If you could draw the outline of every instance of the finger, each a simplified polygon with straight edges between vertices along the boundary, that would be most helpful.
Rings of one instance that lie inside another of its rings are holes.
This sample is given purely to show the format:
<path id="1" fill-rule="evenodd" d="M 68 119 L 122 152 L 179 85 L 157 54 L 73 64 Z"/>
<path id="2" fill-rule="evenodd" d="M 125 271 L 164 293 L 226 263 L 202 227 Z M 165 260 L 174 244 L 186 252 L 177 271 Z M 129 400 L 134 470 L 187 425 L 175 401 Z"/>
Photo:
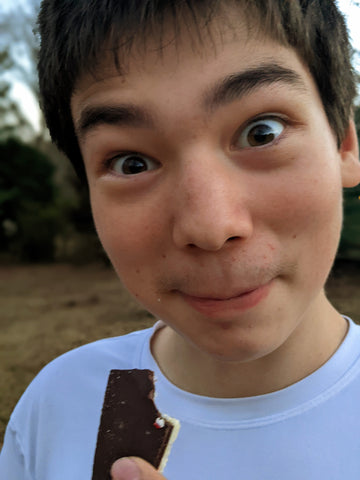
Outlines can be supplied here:
<path id="1" fill-rule="evenodd" d="M 134 457 L 128 457 L 126 458 L 122 458 L 116 461 L 113 465 L 111 469 L 111 474 L 112 480 L 166 480 L 152 465 L 140 458 Z"/>

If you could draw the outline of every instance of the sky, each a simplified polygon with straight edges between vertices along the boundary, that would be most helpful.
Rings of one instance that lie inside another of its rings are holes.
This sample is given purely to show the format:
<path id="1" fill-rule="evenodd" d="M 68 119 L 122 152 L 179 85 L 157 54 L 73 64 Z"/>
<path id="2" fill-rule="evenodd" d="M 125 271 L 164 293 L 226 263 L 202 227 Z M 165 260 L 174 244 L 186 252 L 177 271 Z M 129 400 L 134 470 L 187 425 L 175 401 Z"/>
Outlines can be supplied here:
<path id="1" fill-rule="evenodd" d="M 350 34 L 351 40 L 354 48 L 360 51 L 360 7 L 355 6 L 352 0 L 338 0 L 338 4 L 345 16 Z M 360 73 L 360 60 L 359 57 L 355 63 L 356 68 Z"/>
<path id="2" fill-rule="evenodd" d="M 347 22 L 353 47 L 360 52 L 360 7 L 354 6 L 354 0 L 337 0 L 338 5 L 344 14 Z M 12 94 L 15 99 L 17 99 L 36 130 L 38 129 L 39 121 L 39 111 L 35 100 L 29 93 L 26 87 L 18 82 L 13 84 Z M 0 0 L 0 15 L 2 11 L 14 10 L 15 11 L 19 8 L 26 8 L 27 0 Z M 354 62 L 356 69 L 360 72 L 360 55 L 358 55 Z"/>

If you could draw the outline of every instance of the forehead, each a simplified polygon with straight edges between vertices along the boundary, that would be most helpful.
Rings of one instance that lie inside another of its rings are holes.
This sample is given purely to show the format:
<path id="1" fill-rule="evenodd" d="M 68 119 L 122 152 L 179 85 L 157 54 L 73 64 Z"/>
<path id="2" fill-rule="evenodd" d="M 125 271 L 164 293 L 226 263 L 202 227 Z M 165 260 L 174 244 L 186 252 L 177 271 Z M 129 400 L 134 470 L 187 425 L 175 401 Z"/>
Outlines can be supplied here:
<path id="1" fill-rule="evenodd" d="M 229 44 L 233 44 L 234 48 L 240 50 L 249 48 L 249 43 L 265 50 L 268 39 L 272 43 L 281 46 L 279 38 L 274 43 L 274 38 L 279 36 L 275 33 L 265 33 L 257 15 L 250 19 L 249 12 L 245 14 L 242 8 L 219 4 L 217 14 L 212 16 L 210 22 L 203 19 L 189 19 L 185 16 L 176 22 L 165 16 L 161 24 L 155 25 L 141 33 L 135 33 L 131 39 L 118 39 L 114 40 L 110 38 L 105 42 L 96 59 L 90 63 L 91 67 L 85 67 L 76 80 L 74 91 L 76 93 L 83 88 L 84 84 L 94 83 L 114 77 L 122 77 L 125 81 L 127 77 L 133 73 L 138 74 L 151 73 L 154 68 L 161 68 L 165 65 L 171 69 L 184 68 L 193 59 L 211 60 Z M 116 42 L 121 44 L 120 48 L 115 48 Z"/>
<path id="2" fill-rule="evenodd" d="M 91 57 L 92 62 L 87 62 L 82 68 L 75 84 L 75 90 L 84 78 L 92 76 L 94 80 L 103 80 L 111 76 L 116 76 L 120 75 L 124 77 L 137 68 L 143 70 L 149 64 L 157 64 L 170 59 L 181 61 L 181 57 L 195 54 L 201 56 L 214 49 L 221 40 L 225 32 L 226 38 L 230 35 L 230 24 L 217 18 L 212 20 L 210 24 L 203 28 L 192 25 L 187 28 L 183 22 L 178 26 L 172 25 L 170 21 L 162 20 L 163 24 L 159 24 L 157 31 L 154 26 L 143 32 L 134 32 L 132 36 L 121 38 L 110 36 L 106 38 L 95 57 Z M 236 30 L 232 29 L 233 36 Z"/>
<path id="3" fill-rule="evenodd" d="M 226 101 L 230 101 L 233 95 L 245 94 L 259 87 L 266 86 L 280 85 L 295 89 L 299 93 L 311 92 L 316 94 L 317 90 L 310 74 L 299 58 L 295 50 L 285 47 L 275 40 L 249 30 L 247 24 L 243 22 L 236 31 L 229 25 L 213 28 L 206 41 L 194 43 L 192 36 L 184 36 L 173 42 L 172 32 L 168 32 L 168 43 L 159 50 L 158 42 L 149 40 L 145 52 L 135 48 L 130 56 L 126 60 L 125 67 L 121 72 L 115 65 L 111 54 L 104 54 L 104 59 L 97 69 L 95 75 L 87 73 L 79 79 L 72 98 L 72 109 L 75 125 L 79 124 L 83 110 L 92 105 L 111 104 L 122 102 L 147 105 L 158 110 L 163 106 L 170 105 L 179 109 L 202 105 L 203 110 L 208 110 L 221 96 L 224 101 L 224 84 L 227 89 L 226 94 Z"/>

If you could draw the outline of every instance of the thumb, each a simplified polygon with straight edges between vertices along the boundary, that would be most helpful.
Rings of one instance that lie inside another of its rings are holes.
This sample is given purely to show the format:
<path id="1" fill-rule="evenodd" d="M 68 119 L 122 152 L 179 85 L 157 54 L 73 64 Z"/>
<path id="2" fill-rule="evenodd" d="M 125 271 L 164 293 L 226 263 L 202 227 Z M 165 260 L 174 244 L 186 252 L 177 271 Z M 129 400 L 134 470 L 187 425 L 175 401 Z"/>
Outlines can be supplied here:
<path id="1" fill-rule="evenodd" d="M 149 463 L 140 458 L 134 457 L 126 457 L 118 460 L 112 465 L 111 472 L 111 476 L 112 480 L 165 480 L 165 478 Z"/>

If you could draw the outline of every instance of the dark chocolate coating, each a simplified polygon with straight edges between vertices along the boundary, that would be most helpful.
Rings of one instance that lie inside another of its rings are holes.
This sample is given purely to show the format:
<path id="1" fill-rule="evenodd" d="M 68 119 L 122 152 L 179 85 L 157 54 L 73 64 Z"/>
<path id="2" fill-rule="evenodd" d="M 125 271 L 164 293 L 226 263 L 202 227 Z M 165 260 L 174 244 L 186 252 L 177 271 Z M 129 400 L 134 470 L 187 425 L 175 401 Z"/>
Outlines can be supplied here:
<path id="1" fill-rule="evenodd" d="M 139 456 L 158 468 L 172 430 L 173 426 L 165 420 L 165 426 L 159 429 L 154 426 L 154 422 L 161 415 L 154 405 L 153 398 L 154 393 L 153 372 L 149 370 L 132 369 L 134 370 L 111 370 L 105 394 L 97 440 L 94 460 L 92 480 L 110 480 L 110 469 L 115 460 L 127 456 Z"/>

